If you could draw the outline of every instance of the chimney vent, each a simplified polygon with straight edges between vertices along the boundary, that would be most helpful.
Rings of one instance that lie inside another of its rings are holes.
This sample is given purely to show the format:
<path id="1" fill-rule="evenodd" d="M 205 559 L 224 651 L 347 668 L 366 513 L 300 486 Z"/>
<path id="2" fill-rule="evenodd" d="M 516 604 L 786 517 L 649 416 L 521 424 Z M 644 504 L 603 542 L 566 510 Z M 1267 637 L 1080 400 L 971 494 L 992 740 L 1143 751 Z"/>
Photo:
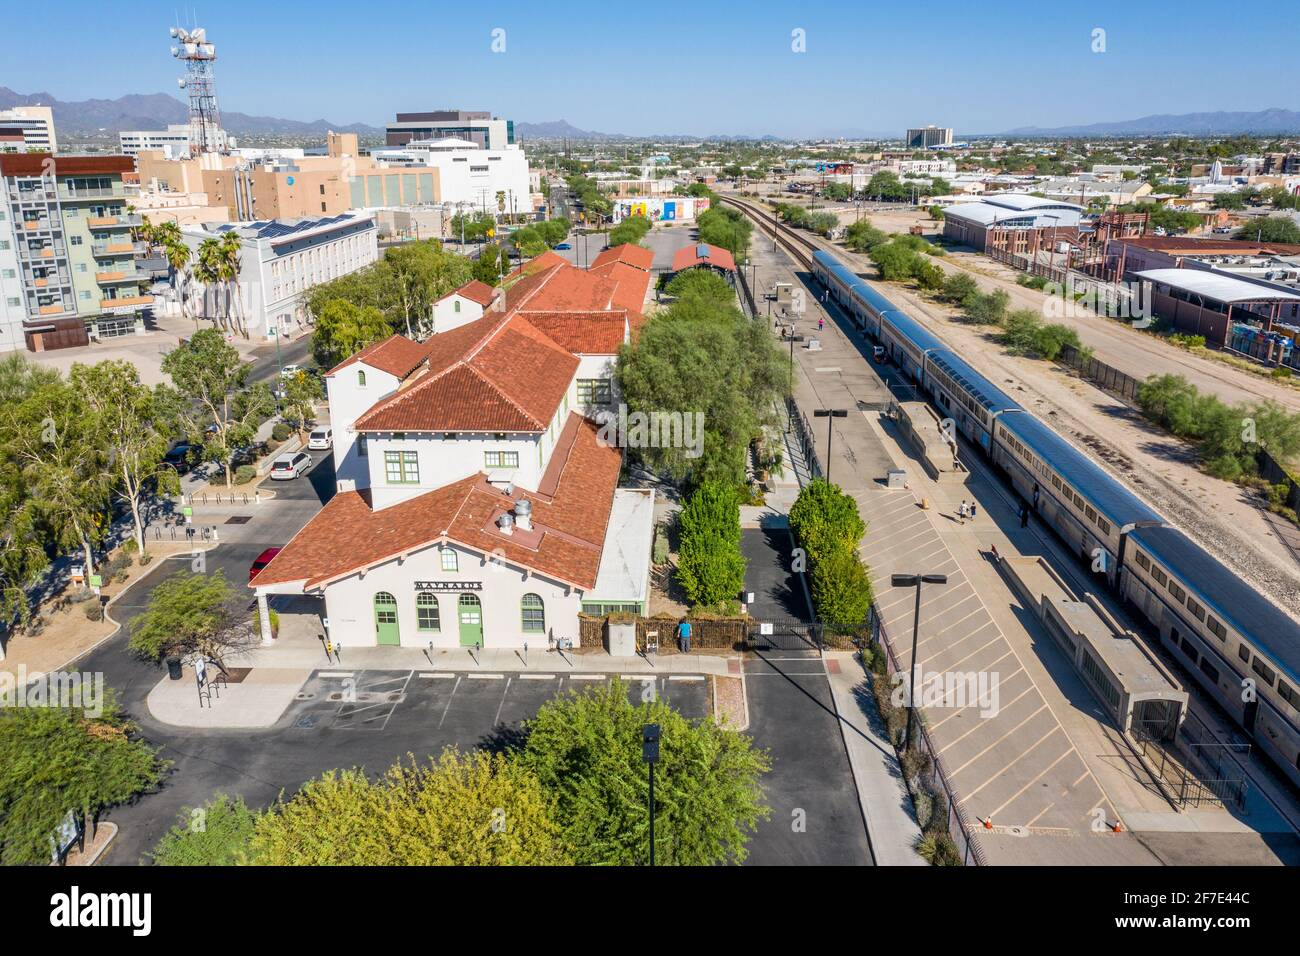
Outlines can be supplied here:
<path id="1" fill-rule="evenodd" d="M 520 499 L 515 502 L 514 513 L 514 519 L 520 530 L 527 531 L 532 531 L 531 513 L 532 511 L 532 505 L 530 501 L 526 499 Z"/>
<path id="2" fill-rule="evenodd" d="M 514 530 L 515 520 L 513 516 L 508 513 L 504 513 L 499 517 L 497 522 L 500 533 L 507 535 L 512 535 Z"/>

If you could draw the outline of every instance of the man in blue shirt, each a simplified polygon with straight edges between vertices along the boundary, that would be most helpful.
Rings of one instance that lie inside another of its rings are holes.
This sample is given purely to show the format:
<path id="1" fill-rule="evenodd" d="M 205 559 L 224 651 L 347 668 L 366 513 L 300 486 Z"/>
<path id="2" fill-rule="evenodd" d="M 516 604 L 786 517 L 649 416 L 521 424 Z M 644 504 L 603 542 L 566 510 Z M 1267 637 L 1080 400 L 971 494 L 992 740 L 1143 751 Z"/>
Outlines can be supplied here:
<path id="1" fill-rule="evenodd" d="M 678 628 L 679 644 L 682 653 L 690 653 L 691 629 L 691 623 L 684 618 L 679 624 Z"/>

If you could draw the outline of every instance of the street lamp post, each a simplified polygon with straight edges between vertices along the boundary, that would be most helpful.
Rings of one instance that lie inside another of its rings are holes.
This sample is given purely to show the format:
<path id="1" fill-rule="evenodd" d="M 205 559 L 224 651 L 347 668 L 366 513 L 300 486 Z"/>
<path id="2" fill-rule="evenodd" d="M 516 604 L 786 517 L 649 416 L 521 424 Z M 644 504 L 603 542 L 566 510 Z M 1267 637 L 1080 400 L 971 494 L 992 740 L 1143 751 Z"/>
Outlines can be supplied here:
<path id="1" fill-rule="evenodd" d="M 659 752 L 661 732 L 659 724 L 646 724 L 643 729 L 643 761 L 648 765 L 649 785 L 648 805 L 649 809 L 649 865 L 653 867 L 655 863 L 655 842 L 654 831 L 655 809 L 654 786 L 654 768 L 659 759 Z"/>
<path id="2" fill-rule="evenodd" d="M 793 395 L 794 384 L 793 377 L 794 349 L 795 343 L 803 341 L 804 337 L 800 335 L 796 336 L 792 325 L 789 332 L 790 350 L 790 363 L 789 367 L 790 375 L 790 390 Z M 770 312 L 770 302 L 769 304 L 769 314 Z"/>
<path id="3" fill-rule="evenodd" d="M 919 629 L 919 620 L 921 601 L 921 590 L 924 583 L 947 584 L 947 574 L 892 574 L 891 579 L 891 587 L 915 587 L 915 602 L 913 634 L 911 655 L 909 659 L 909 675 L 908 714 L 905 735 L 904 752 L 910 752 L 912 745 L 912 735 L 915 707 L 917 667 L 916 663 Z"/>
<path id="4" fill-rule="evenodd" d="M 819 408 L 814 410 L 814 417 L 828 417 L 828 433 L 827 456 L 825 471 L 825 480 L 830 483 L 831 456 L 831 446 L 833 435 L 833 419 L 837 417 L 847 417 L 848 411 L 844 409 Z"/>

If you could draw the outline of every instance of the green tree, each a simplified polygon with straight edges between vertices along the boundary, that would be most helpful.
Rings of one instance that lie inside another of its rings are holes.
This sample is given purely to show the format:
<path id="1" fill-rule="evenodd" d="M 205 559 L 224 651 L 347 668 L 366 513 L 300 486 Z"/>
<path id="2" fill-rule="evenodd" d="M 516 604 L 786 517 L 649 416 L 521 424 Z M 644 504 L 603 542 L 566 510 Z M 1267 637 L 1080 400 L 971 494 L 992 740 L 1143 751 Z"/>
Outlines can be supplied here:
<path id="1" fill-rule="evenodd" d="M 42 865 L 51 862 L 52 838 L 70 812 L 86 818 L 148 790 L 159 782 L 163 768 L 153 749 L 136 737 L 132 726 L 121 718 L 109 701 L 97 715 L 75 707 L 32 706 L 0 708 L 0 865 Z"/>
<path id="2" fill-rule="evenodd" d="M 811 566 L 811 592 L 819 621 L 836 632 L 846 634 L 854 632 L 865 623 L 873 598 L 871 583 L 866 569 L 853 546 L 840 541 Z"/>
<path id="3" fill-rule="evenodd" d="M 866 525 L 860 515 L 856 501 L 834 484 L 818 477 L 803 487 L 788 514 L 791 530 L 812 564 L 844 542 L 855 549 L 866 532 Z"/>
<path id="4" fill-rule="evenodd" d="M 482 248 L 479 258 L 474 261 L 472 268 L 472 277 L 489 285 L 495 286 L 500 284 L 503 276 L 509 269 L 508 257 L 499 245 L 490 242 Z"/>
<path id="5" fill-rule="evenodd" d="M 889 235 L 874 227 L 869 221 L 864 219 L 849 225 L 846 230 L 845 237 L 846 244 L 857 253 L 869 252 L 876 247 L 889 241 Z"/>
<path id="6" fill-rule="evenodd" d="M 392 295 L 401 311 L 401 321 L 408 337 L 423 337 L 430 333 L 431 311 L 434 302 L 470 281 L 472 269 L 468 259 L 444 251 L 434 239 L 400 244 L 386 250 L 380 275 L 383 280 L 391 283 Z"/>
<path id="7" fill-rule="evenodd" d="M 679 515 L 680 537 L 679 559 L 676 576 L 691 604 L 700 607 L 715 607 L 736 599 L 743 588 L 746 562 L 740 549 L 741 534 L 738 496 L 734 484 L 717 481 L 705 481 L 693 491 Z"/>
<path id="8" fill-rule="evenodd" d="M 154 388 L 141 384 L 137 369 L 127 361 L 105 361 L 92 366 L 73 364 L 69 377 L 71 386 L 84 404 L 91 419 L 89 428 L 106 446 L 105 475 L 115 496 L 127 504 L 131 512 L 137 549 L 142 556 L 148 552 L 144 531 L 143 503 L 151 494 L 180 494 L 180 484 L 176 471 L 165 463 L 169 442 L 177 426 L 178 417 L 176 396 L 164 386 Z"/>
<path id="9" fill-rule="evenodd" d="M 334 299 L 321 304 L 316 314 L 312 343 L 312 356 L 322 368 L 329 369 L 366 347 L 387 338 L 393 334 L 391 326 L 380 310 L 374 306 L 360 306 L 343 299 Z"/>
<path id="10" fill-rule="evenodd" d="M 246 864 L 248 848 L 258 816 L 248 808 L 241 797 L 232 798 L 224 794 L 218 794 L 201 807 L 182 809 L 175 824 L 164 835 L 150 855 L 154 864 L 164 866 L 232 866 Z"/>
<path id="11" fill-rule="evenodd" d="M 304 370 L 300 370 L 284 381 L 284 395 L 281 405 L 281 417 L 294 428 L 300 438 L 304 437 L 310 425 L 315 419 L 317 403 L 321 402 L 325 397 L 322 380 Z"/>
<path id="12" fill-rule="evenodd" d="M 563 865 L 571 862 L 561 828 L 552 812 L 548 791 L 522 761 L 480 752 L 463 756 L 448 750 L 430 765 L 396 765 L 374 783 L 359 769 L 332 771 L 304 785 L 293 797 L 281 801 L 257 819 L 251 844 L 252 861 L 261 865 L 448 866 L 520 865 L 533 866 Z"/>
<path id="13" fill-rule="evenodd" d="M 912 277 L 920 262 L 915 251 L 896 241 L 892 241 L 877 246 L 870 251 L 869 256 L 878 267 L 882 279 L 886 281 L 903 281 Z"/>
<path id="14" fill-rule="evenodd" d="M 944 280 L 941 293 L 941 298 L 948 302 L 955 304 L 960 304 L 969 296 L 979 291 L 977 281 L 970 274 L 963 272 L 957 272 L 948 275 Z"/>
<path id="15" fill-rule="evenodd" d="M 226 487 L 233 485 L 233 461 L 240 448 L 251 443 L 259 425 L 274 410 L 274 398 L 265 384 L 247 385 L 250 364 L 244 362 L 235 348 L 224 341 L 222 334 L 214 329 L 203 329 L 166 355 L 161 369 L 171 377 L 181 399 L 178 405 L 179 420 L 192 441 L 202 444 L 204 460 L 219 464 L 224 470 Z"/>
<path id="16" fill-rule="evenodd" d="M 243 607 L 247 600 L 237 594 L 219 569 L 212 573 L 180 573 L 167 578 L 154 589 L 146 609 L 131 621 L 128 648 L 143 658 L 156 661 L 167 655 L 200 654 L 206 658 L 221 662 L 228 652 L 250 646 L 257 640 L 248 626 Z"/>
<path id="17" fill-rule="evenodd" d="M 974 292 L 961 301 L 966 316 L 971 323 L 982 325 L 992 325 L 1001 324 L 1005 321 L 1010 300 L 1009 294 L 1001 290 L 996 290 L 990 293 Z"/>
<path id="18" fill-rule="evenodd" d="M 1258 217 L 1241 228 L 1234 238 L 1259 242 L 1296 244 L 1300 244 L 1300 225 L 1290 218 L 1283 216 Z"/>
<path id="19" fill-rule="evenodd" d="M 719 726 L 710 719 L 690 722 L 661 699 L 635 705 L 629 701 L 628 688 L 618 680 L 545 703 L 535 718 L 525 723 L 526 740 L 519 758 L 556 802 L 555 818 L 561 822 L 575 863 L 587 865 L 644 865 L 648 860 L 647 778 L 640 739 L 645 724 L 657 724 L 661 730 L 660 757 L 656 767 L 655 849 L 657 865 L 699 866 L 744 862 L 747 844 L 759 821 L 770 816 L 759 780 L 771 768 L 767 753 L 755 749 L 746 735 Z"/>
<path id="20" fill-rule="evenodd" d="M 734 306 L 736 294 L 729 282 L 711 270 L 698 268 L 683 271 L 675 275 L 666 285 L 663 290 L 671 296 L 682 298 L 696 296 L 704 298 L 725 306 Z"/>

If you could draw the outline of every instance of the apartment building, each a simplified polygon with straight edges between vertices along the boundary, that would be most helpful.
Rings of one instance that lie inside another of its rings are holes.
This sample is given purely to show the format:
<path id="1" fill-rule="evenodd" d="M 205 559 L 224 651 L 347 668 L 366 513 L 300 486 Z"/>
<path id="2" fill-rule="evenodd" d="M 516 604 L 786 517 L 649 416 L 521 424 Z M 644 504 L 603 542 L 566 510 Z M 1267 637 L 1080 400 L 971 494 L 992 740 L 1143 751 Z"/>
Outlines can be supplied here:
<path id="1" fill-rule="evenodd" d="M 953 128 L 940 128 L 932 125 L 918 128 L 909 128 L 906 133 L 905 140 L 908 148 L 927 149 L 953 145 Z"/>
<path id="2" fill-rule="evenodd" d="M 89 340 L 143 332 L 145 314 L 154 301 L 140 289 L 150 278 L 137 267 L 136 258 L 145 252 L 144 244 L 134 240 L 133 230 L 141 224 L 140 215 L 127 212 L 128 200 L 122 177 L 134 169 L 129 156 L 58 157 L 31 153 L 0 155 L 3 201 L 0 205 L 0 303 L 3 307 L 0 350 L 26 348 L 36 351 L 87 344 Z"/>
<path id="3" fill-rule="evenodd" d="M 44 106 L 20 106 L 0 111 L 0 152 L 43 152 L 52 153 L 57 151 L 57 140 L 52 109 Z"/>
<path id="4" fill-rule="evenodd" d="M 124 155 L 135 156 L 146 150 L 161 152 L 170 159 L 188 158 L 190 154 L 190 125 L 186 124 L 172 124 L 163 130 L 119 131 L 119 147 Z M 216 141 L 218 150 L 223 152 L 235 146 L 235 140 L 227 136 L 225 130 L 216 130 Z"/>

